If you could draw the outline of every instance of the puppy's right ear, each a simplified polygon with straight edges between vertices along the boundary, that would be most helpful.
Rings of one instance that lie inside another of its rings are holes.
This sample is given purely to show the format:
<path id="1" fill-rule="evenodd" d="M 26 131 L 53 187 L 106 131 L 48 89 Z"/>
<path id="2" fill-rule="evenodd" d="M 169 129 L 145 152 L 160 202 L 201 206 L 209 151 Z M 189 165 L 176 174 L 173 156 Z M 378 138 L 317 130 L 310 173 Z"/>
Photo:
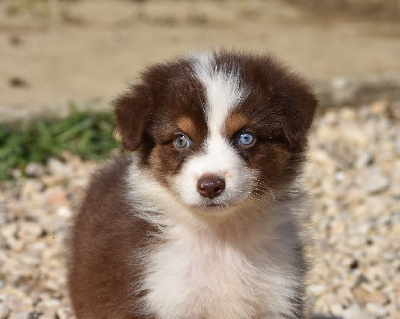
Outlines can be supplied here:
<path id="1" fill-rule="evenodd" d="M 113 104 L 117 125 L 117 130 L 121 137 L 122 143 L 122 148 L 125 150 L 132 151 L 137 149 L 140 145 L 144 137 L 146 125 L 148 122 L 153 106 L 153 100 L 149 91 L 145 85 L 135 85 L 130 88 L 130 90 L 115 100 Z"/>

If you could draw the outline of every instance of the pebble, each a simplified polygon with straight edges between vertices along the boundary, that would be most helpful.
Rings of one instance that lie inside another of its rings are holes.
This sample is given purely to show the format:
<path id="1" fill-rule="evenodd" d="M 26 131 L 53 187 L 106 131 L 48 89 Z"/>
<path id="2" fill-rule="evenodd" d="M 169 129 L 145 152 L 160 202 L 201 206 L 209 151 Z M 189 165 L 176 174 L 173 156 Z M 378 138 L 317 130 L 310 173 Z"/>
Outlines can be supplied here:
<path id="1" fill-rule="evenodd" d="M 33 241 L 40 237 L 43 233 L 43 229 L 41 225 L 37 223 L 33 222 L 31 222 L 22 221 L 19 225 L 18 237 L 23 239 L 28 242 Z"/>
<path id="2" fill-rule="evenodd" d="M 314 303 L 314 313 L 325 319 L 391 319 L 400 318 L 400 205 L 400 121 L 389 115 L 387 102 L 378 102 L 355 109 L 349 108 L 328 111 L 318 116 L 311 134 L 309 161 L 306 171 L 306 181 L 314 199 L 315 213 L 313 227 L 315 246 L 312 254 L 316 262 L 309 279 L 309 292 Z M 55 319 L 74 319 L 66 294 L 64 241 L 69 222 L 82 197 L 84 189 L 96 164 L 65 152 L 61 159 L 50 159 L 46 165 L 31 163 L 27 166 L 28 179 L 17 174 L 14 182 L 0 182 L 0 305 L 0 319 Z"/>
<path id="3" fill-rule="evenodd" d="M 57 209 L 57 215 L 61 216 L 65 218 L 69 218 L 72 217 L 73 211 L 72 213 L 71 209 L 65 206 L 61 206 L 61 207 Z"/>
<path id="4" fill-rule="evenodd" d="M 50 158 L 47 164 L 49 171 L 54 175 L 66 177 L 70 175 L 72 173 L 72 169 L 67 163 L 63 163 L 63 162 L 55 158 Z"/>
<path id="5" fill-rule="evenodd" d="M 383 191 L 387 189 L 388 188 L 390 184 L 390 180 L 384 176 L 378 168 L 375 167 L 367 169 L 364 173 L 363 177 L 364 183 L 365 183 L 363 188 L 366 193 L 370 195 L 378 193 Z"/>
<path id="6" fill-rule="evenodd" d="M 67 319 L 71 318 L 72 314 L 72 311 L 68 308 L 62 308 L 58 309 L 56 314 L 58 318 L 59 319 Z"/>
<path id="7" fill-rule="evenodd" d="M 6 240 L 11 238 L 15 238 L 15 236 L 17 232 L 17 227 L 18 227 L 16 223 L 8 223 L 10 224 L 3 225 L 0 229 L 0 233 Z"/>
<path id="8" fill-rule="evenodd" d="M 388 301 L 388 299 L 383 293 L 375 291 L 369 291 L 364 288 L 360 287 L 356 287 L 358 288 L 354 289 L 354 294 L 357 299 L 362 303 L 370 303 L 382 305 L 386 304 Z"/>
<path id="9" fill-rule="evenodd" d="M 27 165 L 25 169 L 25 174 L 29 177 L 37 177 L 35 178 L 42 176 L 45 172 L 44 166 L 42 164 L 33 162 Z"/>
<path id="10" fill-rule="evenodd" d="M 11 316 L 10 319 L 32 319 L 31 312 L 29 311 L 23 311 Z"/>
<path id="11" fill-rule="evenodd" d="M 342 312 L 343 319 L 376 319 L 375 316 L 374 316 L 368 312 L 362 309 L 359 305 L 355 304 L 350 307 Z"/>
<path id="12" fill-rule="evenodd" d="M 10 313 L 10 311 L 4 304 L 0 303 L 0 319 L 7 319 Z"/>
<path id="13" fill-rule="evenodd" d="M 387 315 L 388 311 L 384 306 L 373 303 L 368 303 L 366 306 L 366 310 L 375 315 L 380 317 L 385 316 Z"/>

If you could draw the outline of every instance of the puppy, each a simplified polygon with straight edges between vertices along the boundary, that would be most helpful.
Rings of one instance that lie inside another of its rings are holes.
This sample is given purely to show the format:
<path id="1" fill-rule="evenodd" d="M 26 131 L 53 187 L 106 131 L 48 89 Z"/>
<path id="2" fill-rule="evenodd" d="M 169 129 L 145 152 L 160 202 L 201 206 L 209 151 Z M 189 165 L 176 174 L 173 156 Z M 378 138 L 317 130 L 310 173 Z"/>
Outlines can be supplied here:
<path id="1" fill-rule="evenodd" d="M 198 319 L 289 318 L 305 318 L 304 286 L 303 281 L 307 264 L 304 255 L 304 240 L 301 234 L 306 211 L 304 207 L 305 197 L 299 182 L 307 144 L 307 135 L 318 103 L 307 82 L 281 65 L 271 56 L 255 56 L 243 53 L 213 52 L 208 54 L 196 54 L 168 63 L 155 65 L 144 71 L 138 84 L 134 85 L 114 102 L 118 131 L 121 137 L 123 149 L 133 153 L 116 159 L 93 176 L 81 209 L 75 218 L 71 233 L 68 272 L 68 286 L 73 309 L 78 319 L 189 318 Z"/>

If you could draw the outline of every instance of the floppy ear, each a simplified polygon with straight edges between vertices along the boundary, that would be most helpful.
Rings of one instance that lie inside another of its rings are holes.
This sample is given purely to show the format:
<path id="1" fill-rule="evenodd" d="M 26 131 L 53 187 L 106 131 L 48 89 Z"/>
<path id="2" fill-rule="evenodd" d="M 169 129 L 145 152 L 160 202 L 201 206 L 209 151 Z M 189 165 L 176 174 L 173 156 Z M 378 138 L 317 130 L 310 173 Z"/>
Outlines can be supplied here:
<path id="1" fill-rule="evenodd" d="M 297 149 L 302 149 L 307 145 L 308 133 L 314 118 L 316 108 L 318 104 L 317 98 L 313 93 L 311 87 L 304 81 L 296 76 L 294 76 L 289 79 L 290 83 L 289 82 L 286 88 L 286 94 L 284 94 L 282 111 L 284 119 L 284 126 L 283 128 L 286 136 L 292 148 Z"/>
<path id="2" fill-rule="evenodd" d="M 153 107 L 153 103 L 151 95 L 148 89 L 145 85 L 136 85 L 131 87 L 129 91 L 115 100 L 113 104 L 117 125 L 117 130 L 121 137 L 123 150 L 135 151 L 140 145 L 144 137 L 146 125 L 148 122 Z"/>

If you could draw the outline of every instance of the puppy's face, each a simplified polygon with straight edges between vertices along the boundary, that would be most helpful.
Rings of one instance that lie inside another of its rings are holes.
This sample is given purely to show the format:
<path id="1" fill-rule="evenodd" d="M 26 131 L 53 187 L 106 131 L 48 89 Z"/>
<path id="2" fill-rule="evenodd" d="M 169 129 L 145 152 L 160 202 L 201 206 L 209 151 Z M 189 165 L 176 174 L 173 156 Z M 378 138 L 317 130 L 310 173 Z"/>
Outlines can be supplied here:
<path id="1" fill-rule="evenodd" d="M 130 91 L 118 99 L 115 104 L 117 123 L 124 149 L 139 151 L 141 159 L 141 165 L 149 169 L 157 180 L 171 189 L 182 202 L 189 206 L 210 210 L 210 207 L 234 207 L 260 197 L 273 197 L 277 190 L 284 189 L 296 176 L 303 158 L 302 154 L 307 144 L 307 133 L 312 121 L 316 105 L 316 101 L 308 86 L 298 77 L 288 72 L 270 57 L 257 57 L 240 54 L 215 53 L 206 55 L 193 56 L 188 59 L 149 68 L 143 75 L 141 83 L 132 87 Z"/>

